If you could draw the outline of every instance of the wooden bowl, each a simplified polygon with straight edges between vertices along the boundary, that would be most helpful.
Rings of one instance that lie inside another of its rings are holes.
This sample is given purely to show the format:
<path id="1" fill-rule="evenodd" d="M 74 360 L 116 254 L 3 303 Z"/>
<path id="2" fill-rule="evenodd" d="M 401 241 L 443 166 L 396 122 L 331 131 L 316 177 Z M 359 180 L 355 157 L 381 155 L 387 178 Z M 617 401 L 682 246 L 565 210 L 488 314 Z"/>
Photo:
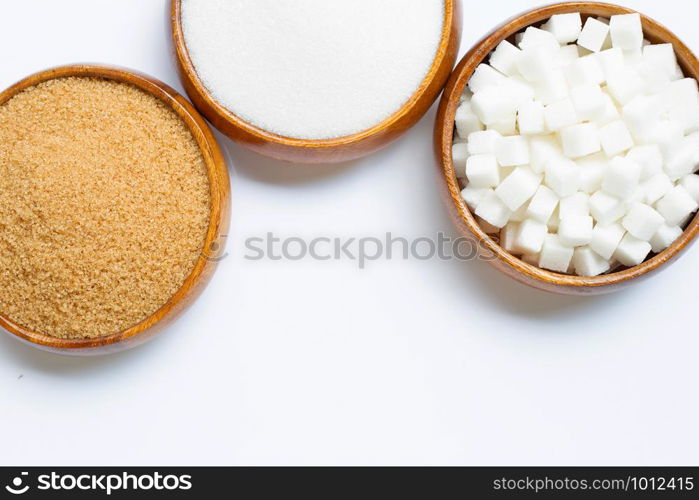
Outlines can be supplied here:
<path id="1" fill-rule="evenodd" d="M 637 266 L 595 277 L 581 277 L 551 272 L 528 264 L 506 251 L 492 238 L 483 231 L 461 197 L 452 157 L 452 144 L 454 132 L 454 120 L 460 97 L 474 70 L 503 39 L 513 40 L 514 35 L 531 25 L 538 25 L 555 14 L 581 12 L 584 18 L 591 16 L 607 16 L 631 13 L 636 11 L 615 5 L 591 2 L 569 2 L 555 4 L 528 11 L 504 23 L 475 45 L 458 64 L 448 83 L 441 100 L 436 121 L 434 142 L 445 199 L 451 215 L 457 227 L 464 236 L 477 239 L 481 257 L 509 276 L 525 284 L 547 291 L 565 294 L 596 294 L 614 291 L 657 272 L 662 266 L 678 257 L 691 243 L 699 230 L 699 217 L 695 216 L 679 239 L 666 249 Z M 654 43 L 672 43 L 676 52 L 678 61 L 686 76 L 699 79 L 699 62 L 685 44 L 666 28 L 655 21 L 641 14 L 645 37 Z"/>
<path id="2" fill-rule="evenodd" d="M 461 33 L 461 17 L 460 0 L 445 0 L 445 22 L 438 51 L 431 68 L 419 88 L 405 104 L 389 118 L 367 130 L 349 136 L 324 140 L 295 139 L 275 134 L 248 123 L 218 103 L 204 86 L 198 76 L 188 53 L 184 38 L 181 20 L 181 0 L 171 0 L 171 26 L 178 68 L 182 84 L 197 109 L 218 129 L 233 140 L 260 154 L 281 160 L 297 163 L 336 163 L 356 159 L 370 154 L 386 146 L 413 126 L 428 110 L 443 88 L 452 70 L 459 48 Z"/>
<path id="3" fill-rule="evenodd" d="M 97 77 L 130 84 L 158 98 L 170 107 L 185 123 L 193 135 L 202 152 L 207 170 L 210 187 L 210 218 L 209 227 L 205 238 L 204 251 L 180 289 L 156 312 L 138 324 L 123 331 L 106 337 L 86 339 L 63 339 L 28 330 L 0 312 L 0 327 L 25 342 L 44 350 L 63 354 L 80 355 L 107 354 L 131 348 L 148 340 L 177 318 L 202 292 L 215 270 L 218 256 L 222 250 L 228 226 L 230 213 L 230 187 L 227 167 L 216 140 L 205 121 L 187 100 L 170 87 L 155 79 L 123 69 L 93 65 L 76 65 L 55 68 L 32 75 L 0 93 L 0 106 L 27 88 L 49 80 L 66 77 Z"/>

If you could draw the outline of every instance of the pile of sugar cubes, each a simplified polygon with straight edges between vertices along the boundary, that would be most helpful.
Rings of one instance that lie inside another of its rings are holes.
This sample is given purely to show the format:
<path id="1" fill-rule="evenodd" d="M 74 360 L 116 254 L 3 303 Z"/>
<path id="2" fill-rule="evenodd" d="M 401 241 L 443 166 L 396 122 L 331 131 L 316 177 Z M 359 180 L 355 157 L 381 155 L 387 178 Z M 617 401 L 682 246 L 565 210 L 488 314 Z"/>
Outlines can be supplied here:
<path id="1" fill-rule="evenodd" d="M 589 276 L 600 275 L 621 266 L 639 265 L 653 252 L 661 252 L 680 236 L 699 204 L 699 133 L 699 96 L 696 80 L 684 77 L 671 44 L 651 44 L 644 38 L 639 14 L 586 19 L 584 27 L 579 13 L 556 15 L 539 28 L 531 27 L 516 35 L 516 45 L 503 40 L 490 55 L 489 64 L 480 64 L 472 75 L 454 119 L 457 133 L 453 148 L 453 162 L 464 187 L 461 195 L 488 234 L 499 233 L 501 246 L 528 263 L 557 272 Z"/>

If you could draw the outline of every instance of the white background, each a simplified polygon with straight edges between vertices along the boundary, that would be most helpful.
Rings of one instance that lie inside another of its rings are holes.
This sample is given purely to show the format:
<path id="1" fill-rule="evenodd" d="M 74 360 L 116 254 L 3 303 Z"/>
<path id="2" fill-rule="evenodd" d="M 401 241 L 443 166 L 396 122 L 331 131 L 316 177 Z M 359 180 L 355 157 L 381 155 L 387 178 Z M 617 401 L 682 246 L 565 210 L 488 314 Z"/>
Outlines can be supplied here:
<path id="1" fill-rule="evenodd" d="M 361 272 L 354 262 L 245 261 L 244 239 L 273 231 L 282 236 L 382 236 L 387 230 L 404 237 L 435 236 L 439 231 L 454 234 L 441 203 L 433 166 L 431 136 L 435 109 L 393 146 L 365 160 L 339 166 L 290 166 L 257 156 L 221 139 L 231 158 L 233 221 L 227 257 L 204 295 L 176 325 L 150 344 L 126 353 L 93 359 L 75 359 L 46 354 L 0 335 L 0 464 L 119 464 L 123 465 L 258 464 L 599 464 L 699 464 L 697 381 L 699 344 L 696 319 L 699 248 L 693 249 L 657 277 L 617 294 L 592 298 L 557 297 L 521 286 L 481 262 L 399 260 L 374 262 Z M 103 62 L 135 68 L 180 88 L 171 55 L 165 0 L 4 0 L 0 26 L 0 88 L 50 66 L 75 62 Z M 465 6 L 462 54 L 489 29 L 536 2 L 513 1 L 467 2 Z M 626 2 L 669 26 L 695 50 L 699 50 L 695 6 L 688 0 L 638 0 Z"/>

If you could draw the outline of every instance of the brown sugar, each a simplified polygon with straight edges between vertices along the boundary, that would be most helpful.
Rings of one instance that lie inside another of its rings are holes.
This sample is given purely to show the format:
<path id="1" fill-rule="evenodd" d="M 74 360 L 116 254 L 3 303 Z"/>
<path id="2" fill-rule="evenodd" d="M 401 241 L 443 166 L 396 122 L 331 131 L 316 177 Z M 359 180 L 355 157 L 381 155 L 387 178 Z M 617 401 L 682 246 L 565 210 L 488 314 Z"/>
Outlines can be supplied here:
<path id="1" fill-rule="evenodd" d="M 0 107 L 0 313 L 32 331 L 61 338 L 94 338 L 121 332 L 154 314 L 180 288 L 201 255 L 209 220 L 209 184 L 204 160 L 195 139 L 176 113 L 156 98 L 128 84 L 95 78 L 79 77 L 52 80 L 25 90 Z"/>

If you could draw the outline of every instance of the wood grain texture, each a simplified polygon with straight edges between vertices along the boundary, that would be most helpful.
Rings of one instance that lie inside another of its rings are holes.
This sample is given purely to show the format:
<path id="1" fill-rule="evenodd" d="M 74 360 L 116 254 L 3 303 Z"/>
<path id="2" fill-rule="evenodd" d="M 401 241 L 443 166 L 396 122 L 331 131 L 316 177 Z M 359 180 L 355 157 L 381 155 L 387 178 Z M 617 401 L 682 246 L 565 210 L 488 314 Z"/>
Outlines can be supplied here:
<path id="1" fill-rule="evenodd" d="M 289 138 L 272 133 L 248 123 L 218 103 L 200 81 L 186 48 L 181 21 L 181 0 L 171 0 L 171 26 L 176 58 L 181 81 L 188 95 L 199 111 L 218 129 L 233 140 L 260 154 L 292 163 L 337 163 L 356 159 L 378 151 L 399 137 L 419 121 L 438 97 L 449 77 L 457 57 L 461 35 L 461 0 L 446 0 L 445 20 L 439 48 L 431 68 L 419 88 L 402 108 L 380 124 L 354 135 L 329 140 L 309 140 Z"/>
<path id="2" fill-rule="evenodd" d="M 155 313 L 138 324 L 117 334 L 93 339 L 60 339 L 29 330 L 15 323 L 0 312 L 0 327 L 20 339 L 32 345 L 48 351 L 64 354 L 79 355 L 105 354 L 124 350 L 138 345 L 150 339 L 175 320 L 201 293 L 215 271 L 217 260 L 223 249 L 230 218 L 230 185 L 227 167 L 218 145 L 208 125 L 188 101 L 169 86 L 153 78 L 124 69 L 97 65 L 74 65 L 55 68 L 32 75 L 0 93 L 0 106 L 27 88 L 49 80 L 66 77 L 98 77 L 133 85 L 164 102 L 183 120 L 195 139 L 201 150 L 207 170 L 210 187 L 210 219 L 202 254 L 180 289 Z"/>
<path id="3" fill-rule="evenodd" d="M 546 291 L 564 294 L 597 294 L 615 291 L 651 275 L 676 258 L 692 243 L 699 229 L 699 216 L 695 216 L 679 239 L 664 251 L 650 258 L 640 265 L 604 275 L 589 278 L 555 273 L 528 264 L 504 250 L 497 242 L 483 231 L 460 195 L 460 189 L 452 159 L 452 145 L 454 133 L 454 120 L 460 97 L 474 70 L 503 39 L 513 40 L 514 35 L 529 26 L 540 24 L 555 14 L 581 12 L 584 19 L 590 16 L 608 16 L 636 12 L 630 9 L 610 4 L 587 2 L 571 2 L 554 4 L 528 11 L 505 22 L 479 42 L 464 56 L 453 73 L 441 99 L 435 126 L 434 147 L 444 198 L 453 221 L 463 235 L 477 240 L 482 258 L 507 275 L 523 283 Z M 669 30 L 652 19 L 641 14 L 645 37 L 653 43 L 673 43 L 678 61 L 686 76 L 699 79 L 699 63 L 688 47 Z"/>

